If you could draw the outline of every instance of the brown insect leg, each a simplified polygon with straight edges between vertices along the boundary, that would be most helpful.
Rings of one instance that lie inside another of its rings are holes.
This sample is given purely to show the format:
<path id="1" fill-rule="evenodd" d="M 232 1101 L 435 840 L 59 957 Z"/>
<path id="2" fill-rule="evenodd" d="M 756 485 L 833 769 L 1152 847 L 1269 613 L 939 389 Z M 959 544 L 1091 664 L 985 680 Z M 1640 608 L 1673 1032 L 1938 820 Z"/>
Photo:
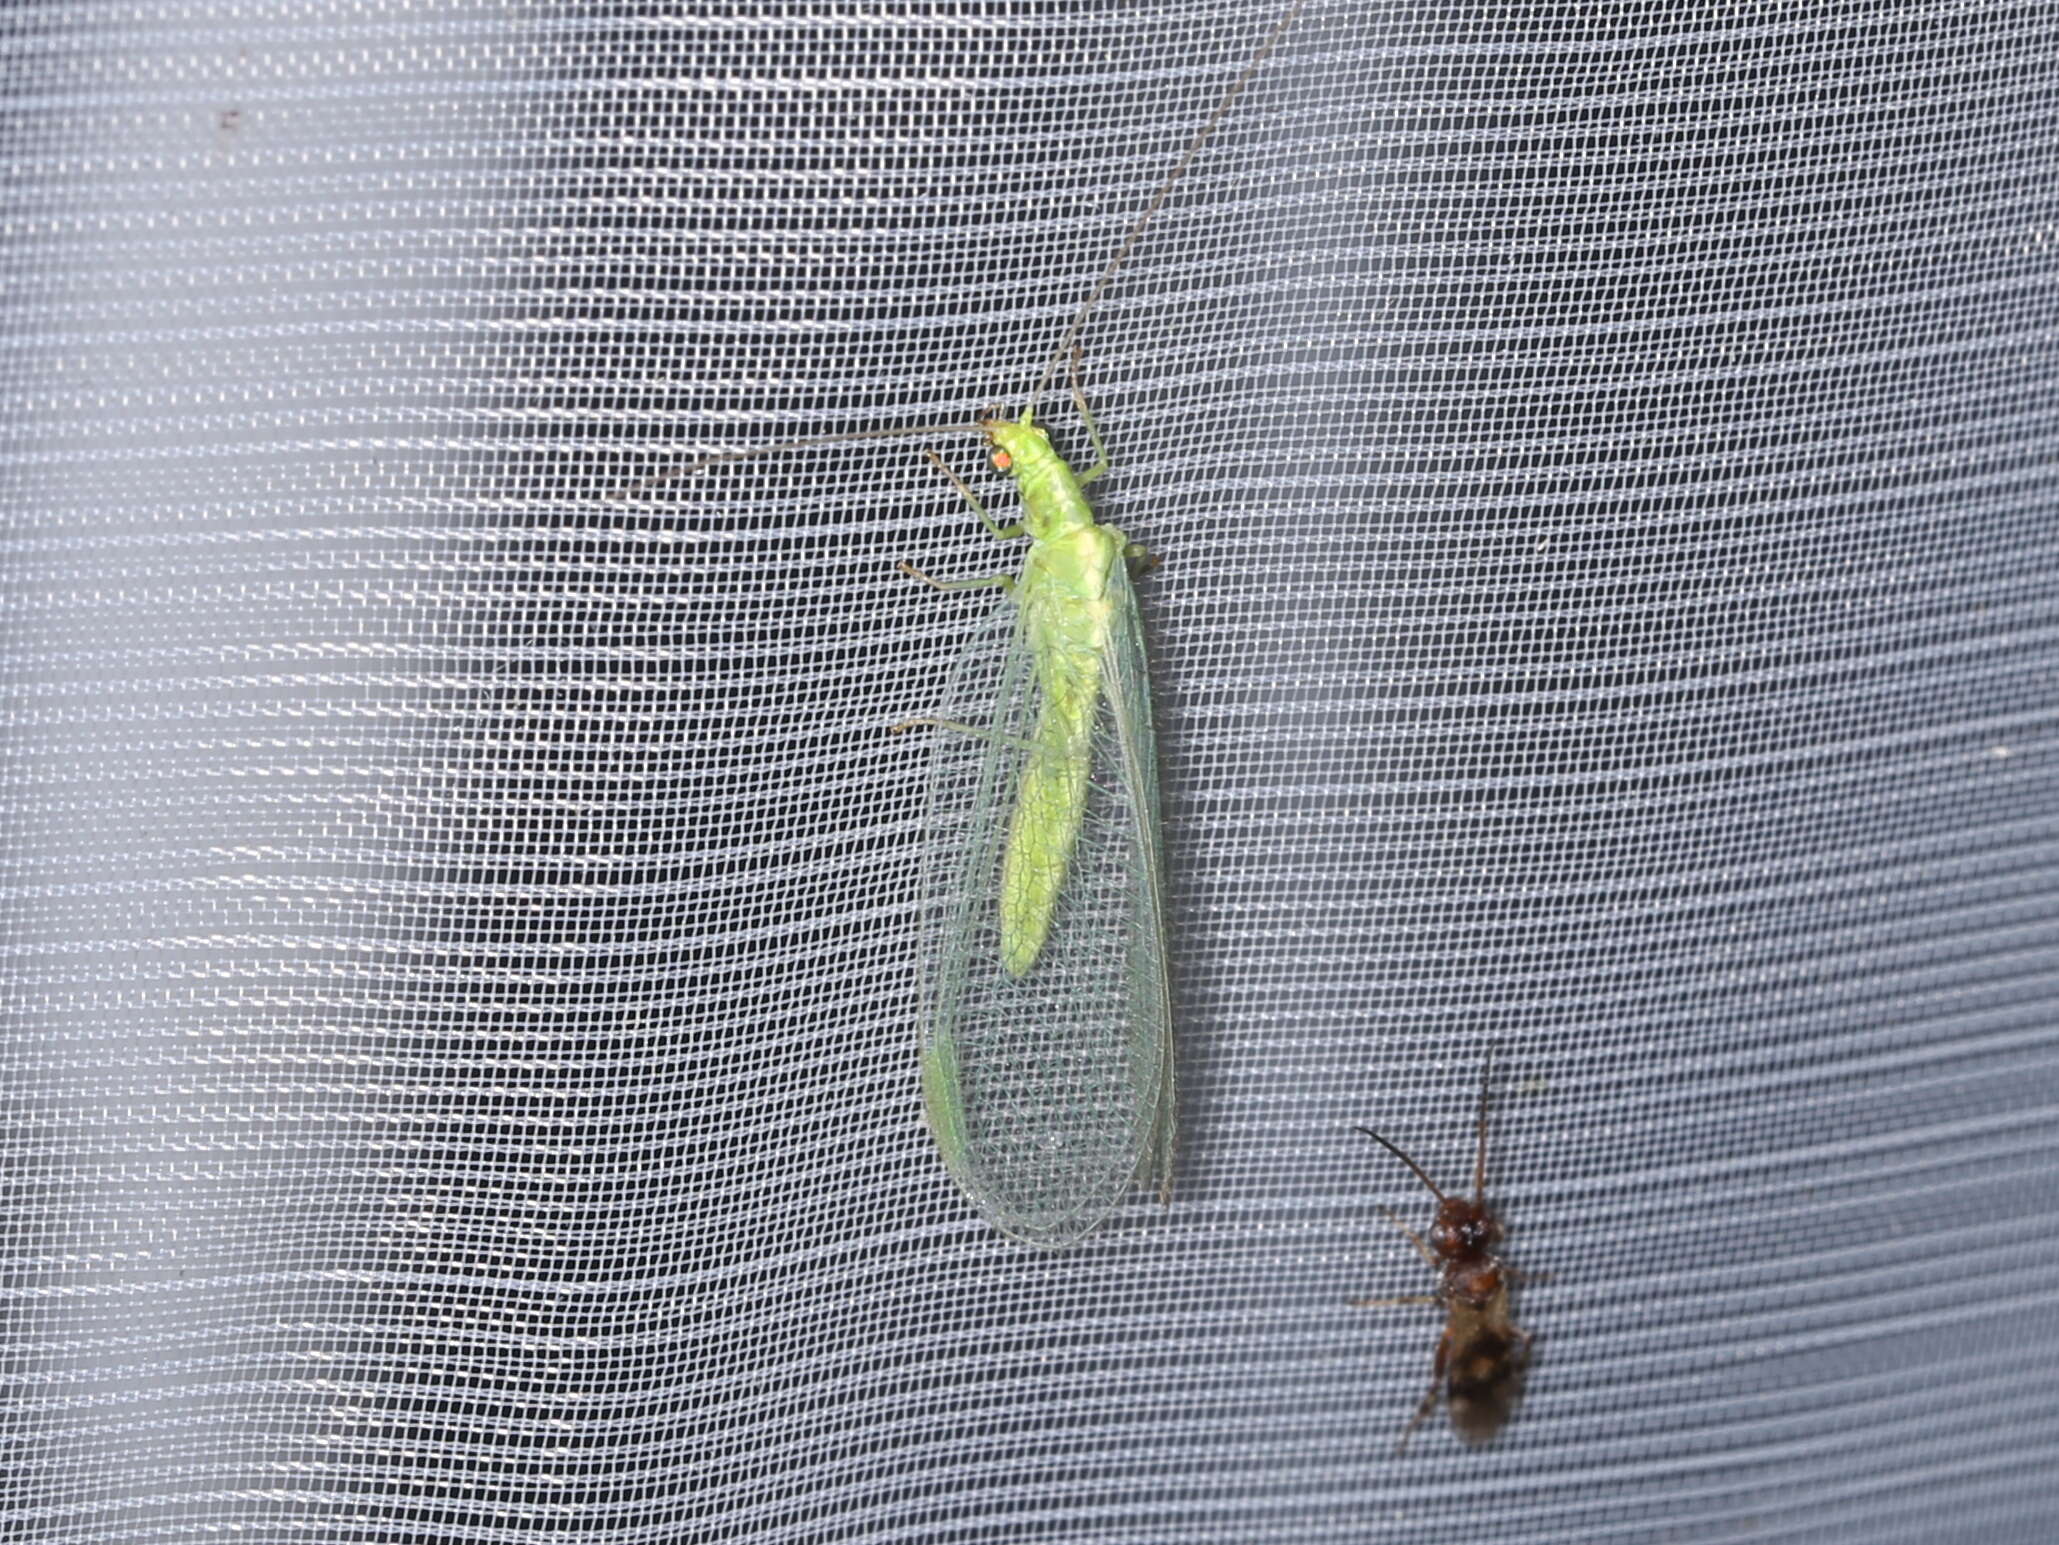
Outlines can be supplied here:
<path id="1" fill-rule="evenodd" d="M 1484 1199 L 1487 1160 L 1490 1076 L 1494 1049 L 1491 1045 L 1483 1062 L 1482 1084 L 1479 1104 L 1474 1199 L 1477 1204 Z"/>
<path id="2" fill-rule="evenodd" d="M 1436 1258 L 1419 1235 L 1390 1210 L 1380 1207 L 1381 1213 L 1410 1239 L 1420 1257 L 1435 1273 L 1441 1269 Z"/>
<path id="3" fill-rule="evenodd" d="M 1435 1411 L 1444 1385 L 1450 1345 L 1450 1338 L 1448 1332 L 1439 1342 L 1433 1365 L 1433 1375 L 1429 1388 L 1396 1444 L 1397 1457 L 1405 1454 L 1409 1442 L 1417 1428 Z"/>

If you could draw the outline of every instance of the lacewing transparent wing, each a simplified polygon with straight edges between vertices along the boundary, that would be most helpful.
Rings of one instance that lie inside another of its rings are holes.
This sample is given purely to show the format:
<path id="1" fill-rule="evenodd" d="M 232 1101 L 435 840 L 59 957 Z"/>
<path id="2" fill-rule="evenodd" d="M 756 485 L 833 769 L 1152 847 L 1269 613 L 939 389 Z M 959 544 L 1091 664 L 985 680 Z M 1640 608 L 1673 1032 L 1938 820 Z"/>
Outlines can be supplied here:
<path id="1" fill-rule="evenodd" d="M 992 1225 L 1024 1243 L 1051 1249 L 1074 1243 L 1114 1210 L 1139 1180 L 1169 1197 L 1175 1130 L 1175 1092 L 1157 764 L 1144 651 L 1134 592 L 1120 560 L 1110 576 L 1111 625 L 1100 655 L 1100 699 L 1086 743 L 1088 793 L 1044 948 L 1019 978 L 1004 967 L 999 917 L 1002 867 L 1025 763 L 1034 756 L 1070 754 L 1068 747 L 1037 746 L 1037 681 L 1030 640 L 1016 607 L 1007 604 L 968 646 L 953 673 L 940 716 L 986 729 L 982 736 L 937 735 L 932 765 L 927 968 L 929 1003 L 923 1035 L 923 1088 L 929 1121 L 949 1171 Z"/>

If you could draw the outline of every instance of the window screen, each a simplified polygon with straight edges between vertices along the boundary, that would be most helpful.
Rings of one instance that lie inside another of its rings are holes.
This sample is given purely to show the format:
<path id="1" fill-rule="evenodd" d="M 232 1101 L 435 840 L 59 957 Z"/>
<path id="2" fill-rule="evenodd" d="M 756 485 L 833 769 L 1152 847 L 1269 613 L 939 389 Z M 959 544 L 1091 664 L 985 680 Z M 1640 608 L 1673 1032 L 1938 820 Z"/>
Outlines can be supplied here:
<path id="1" fill-rule="evenodd" d="M 1003 514 L 1013 499 L 969 435 L 849 442 L 678 472 L 698 455 L 1019 405 L 1108 256 L 1284 7 L 1279 0 L 726 0 L 656 5 L 385 0 L 41 0 L 5 18 L 0 856 L 5 1033 L 0 1533 L 42 1542 L 1373 1542 L 2048 1541 L 2059 1524 L 2048 1459 L 2059 1436 L 2059 564 L 2055 564 L 2059 66 L 2046 3 L 1452 4 L 1313 0 L 1156 218 L 1083 334 L 1085 379 L 1114 461 L 1097 508 L 1164 560 L 1140 586 L 1162 763 L 1183 1111 L 1173 1203 L 1138 1193 L 1077 1249 L 1033 1253 L 996 1235 L 951 1187 L 921 1123 L 917 1074 L 929 744 L 887 727 L 930 711 L 999 597 L 915 586 L 895 566 L 974 575 L 1011 564 L 921 452 L 935 448 Z M 1536 1352 L 1525 1400 L 1494 1447 L 1464 1449 L 1440 1417 L 1393 1449 L 1429 1379 L 1438 1311 L 1350 1306 L 1435 1285 L 1383 1207 L 1422 1227 L 1431 1198 L 1357 1123 L 1465 1189 L 1487 1050 L 1496 1048 L 1489 1179 Z M 1055 390 L 1044 419 L 1084 463 L 1079 418 Z"/>

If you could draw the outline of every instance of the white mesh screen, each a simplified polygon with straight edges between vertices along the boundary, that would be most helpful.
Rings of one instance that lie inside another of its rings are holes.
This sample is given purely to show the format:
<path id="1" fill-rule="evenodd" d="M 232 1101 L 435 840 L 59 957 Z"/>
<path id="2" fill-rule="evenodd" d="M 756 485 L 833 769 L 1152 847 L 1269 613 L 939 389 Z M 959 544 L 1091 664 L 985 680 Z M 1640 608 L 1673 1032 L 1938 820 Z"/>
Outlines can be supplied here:
<path id="1" fill-rule="evenodd" d="M 1008 508 L 967 438 L 853 443 L 649 483 L 694 454 L 838 430 L 950 421 L 1022 395 L 1120 236 L 1281 9 L 1280 0 L 750 0 L 646 6 L 406 0 L 42 0 L 5 14 L 4 327 L 4 1231 L 0 1534 L 33 1542 L 1312 1541 L 2050 1541 L 2059 1258 L 2058 62 L 2050 3 L 1493 5 L 1316 0 L 1197 161 L 1085 333 L 1087 379 L 1115 460 L 1098 507 L 1166 561 L 1140 585 L 1164 771 L 1183 1134 L 1172 1207 L 1138 1193 L 1077 1249 L 1038 1254 L 995 1235 L 948 1182 L 918 1115 L 926 745 L 886 726 L 931 711 L 994 595 L 939 596 L 894 572 L 984 573 L 1007 559 L 918 452 L 927 443 Z M 1427 1379 L 1436 1313 L 1347 1305 L 1430 1285 L 1381 1205 L 1427 1220 L 1422 1188 L 1350 1126 L 1368 1123 L 1462 1186 L 1482 1055 L 1500 1044 L 1492 1170 L 1538 1351 L 1526 1401 L 1494 1448 L 1464 1450 L 1441 1421 L 1391 1450 Z M 1087 450 L 1061 392 L 1046 407 L 1061 448 Z"/>

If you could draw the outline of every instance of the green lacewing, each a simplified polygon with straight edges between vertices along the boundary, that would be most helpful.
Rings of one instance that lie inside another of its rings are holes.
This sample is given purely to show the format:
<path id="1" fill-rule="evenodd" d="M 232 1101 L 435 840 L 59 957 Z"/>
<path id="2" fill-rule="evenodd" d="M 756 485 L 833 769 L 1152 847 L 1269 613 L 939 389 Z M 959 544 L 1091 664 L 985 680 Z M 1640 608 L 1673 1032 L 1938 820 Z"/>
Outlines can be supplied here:
<path id="1" fill-rule="evenodd" d="M 978 420 L 994 468 L 1012 479 L 1021 515 L 1004 527 L 948 467 L 942 470 L 996 540 L 1030 539 L 1020 573 L 938 581 L 903 563 L 903 571 L 942 589 L 997 587 L 1015 602 L 961 658 L 940 716 L 908 721 L 959 732 L 958 751 L 943 736 L 932 770 L 933 859 L 929 1007 L 922 1040 L 922 1085 L 928 1121 L 948 1170 L 993 1226 L 1026 1244 L 1057 1249 L 1084 1237 L 1140 1182 L 1170 1201 L 1176 1128 L 1175 1072 L 1158 768 L 1143 634 L 1130 572 L 1151 560 L 1119 530 L 1097 521 L 1083 491 L 1107 470 L 1110 460 L 1079 383 L 1078 335 L 1094 305 L 1167 195 L 1299 13 L 1296 0 L 1217 104 L 1089 292 L 1018 419 L 991 409 Z M 1062 360 L 1071 360 L 1071 394 L 1097 459 L 1077 475 L 1035 421 L 1037 404 Z"/>
<path id="2" fill-rule="evenodd" d="M 932 764 L 926 1009 L 921 1044 L 921 1084 L 927 1120 L 948 1171 L 992 1225 L 1023 1243 L 1057 1249 L 1083 1238 L 1141 1182 L 1169 1201 L 1177 1119 L 1157 756 L 1143 638 L 1131 577 L 1154 561 L 1119 531 L 1096 521 L 1083 493 L 1110 464 L 1080 384 L 1077 337 L 1160 206 L 1304 8 L 1294 0 L 1198 130 L 1112 256 L 1074 317 L 1019 418 L 991 409 L 976 421 L 831 435 L 712 455 L 641 485 L 640 489 L 717 464 L 853 440 L 978 432 L 1019 493 L 1021 517 L 1002 526 L 934 452 L 930 454 L 996 539 L 1031 541 L 1020 573 L 938 581 L 903 563 L 903 572 L 943 589 L 996 587 L 1012 598 L 967 645 L 952 673 L 940 713 L 893 726 L 943 728 Z M 1072 397 L 1097 456 L 1092 468 L 1076 475 L 1036 422 L 1037 403 L 1069 359 Z"/>

